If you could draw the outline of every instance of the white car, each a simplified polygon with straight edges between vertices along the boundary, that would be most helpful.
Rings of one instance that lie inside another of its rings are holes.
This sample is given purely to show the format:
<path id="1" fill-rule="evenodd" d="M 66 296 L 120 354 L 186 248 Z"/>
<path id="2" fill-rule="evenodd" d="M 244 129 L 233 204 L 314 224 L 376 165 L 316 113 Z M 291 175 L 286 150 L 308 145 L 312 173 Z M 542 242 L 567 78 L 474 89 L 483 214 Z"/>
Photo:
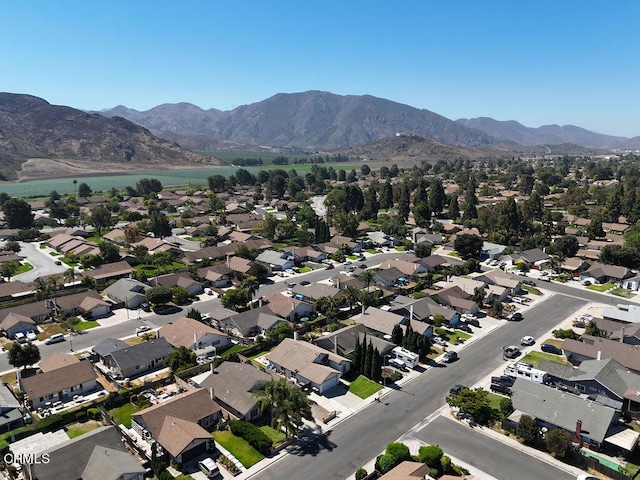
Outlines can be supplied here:
<path id="1" fill-rule="evenodd" d="M 32 342 L 37 340 L 37 336 L 35 332 L 33 331 L 29 331 L 27 332 L 26 333 L 26 337 L 27 341 Z"/>
<path id="2" fill-rule="evenodd" d="M 534 344 L 535 344 L 535 339 L 531 336 L 526 336 L 521 339 L 521 345 L 526 346 L 530 346 Z"/>
<path id="3" fill-rule="evenodd" d="M 151 330 L 151 327 L 146 325 L 144 325 L 136 327 L 136 335 Z"/>
<path id="4" fill-rule="evenodd" d="M 513 358 L 517 357 L 520 353 L 520 351 L 518 347 L 514 345 L 513 345 L 506 347 L 504 350 L 504 356 L 508 358 Z"/>
<path id="5" fill-rule="evenodd" d="M 443 338 L 439 336 L 435 336 L 433 339 L 434 343 L 439 344 L 437 345 L 445 346 L 447 345 L 447 341 Z"/>

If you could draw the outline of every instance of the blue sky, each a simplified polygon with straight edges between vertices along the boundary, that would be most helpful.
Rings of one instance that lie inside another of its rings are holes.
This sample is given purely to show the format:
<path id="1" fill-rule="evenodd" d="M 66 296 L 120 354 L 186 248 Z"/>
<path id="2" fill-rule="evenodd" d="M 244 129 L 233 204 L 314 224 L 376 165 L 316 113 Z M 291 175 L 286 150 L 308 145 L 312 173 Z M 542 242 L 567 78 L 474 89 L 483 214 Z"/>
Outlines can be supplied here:
<path id="1" fill-rule="evenodd" d="M 0 18 L 0 91 L 38 95 L 54 104 L 97 110 L 122 104 L 142 111 L 163 103 L 189 102 L 204 108 L 228 109 L 266 99 L 274 94 L 319 90 L 345 95 L 369 94 L 433 111 L 452 119 L 486 116 L 501 120 L 515 120 L 532 127 L 548 124 L 572 124 L 611 135 L 640 136 L 640 57 L 639 0 L 593 1 L 554 0 L 508 1 L 479 0 L 337 1 L 271 1 L 215 0 L 193 1 L 135 0 L 31 1 L 6 3 Z"/>

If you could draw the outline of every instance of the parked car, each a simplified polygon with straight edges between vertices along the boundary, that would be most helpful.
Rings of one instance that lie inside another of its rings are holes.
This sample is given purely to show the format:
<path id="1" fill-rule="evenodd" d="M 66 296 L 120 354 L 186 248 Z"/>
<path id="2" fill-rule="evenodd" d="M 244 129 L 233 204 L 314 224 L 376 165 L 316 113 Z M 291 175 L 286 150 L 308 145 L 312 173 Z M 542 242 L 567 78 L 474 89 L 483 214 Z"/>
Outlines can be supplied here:
<path id="1" fill-rule="evenodd" d="M 532 280 L 526 279 L 528 280 L 524 280 L 523 283 L 530 286 L 536 286 L 536 282 Z"/>
<path id="2" fill-rule="evenodd" d="M 54 334 L 47 338 L 45 342 L 47 345 L 61 342 L 65 341 L 64 335 L 62 334 Z"/>
<path id="3" fill-rule="evenodd" d="M 512 392 L 510 387 L 504 384 L 500 383 L 492 383 L 490 386 L 490 390 L 495 393 L 499 393 L 510 396 Z"/>
<path id="4" fill-rule="evenodd" d="M 433 339 L 433 342 L 437 344 L 442 346 L 446 346 L 447 345 L 447 341 L 443 338 L 439 336 L 435 336 Z"/>
<path id="5" fill-rule="evenodd" d="M 521 345 L 526 346 L 530 346 L 534 344 L 535 344 L 535 339 L 531 336 L 526 336 L 521 339 Z"/>
<path id="6" fill-rule="evenodd" d="M 304 280 L 299 283 L 302 286 L 306 286 L 310 285 L 310 282 L 306 280 Z"/>
<path id="7" fill-rule="evenodd" d="M 501 384 L 509 386 L 509 387 L 513 385 L 515 381 L 515 379 L 511 377 L 506 375 L 501 375 L 503 376 L 493 376 L 491 377 L 491 381 L 492 385 L 494 383 Z"/>
<path id="8" fill-rule="evenodd" d="M 141 333 L 151 330 L 151 327 L 146 325 L 144 325 L 136 327 L 136 335 L 138 335 Z"/>
<path id="9" fill-rule="evenodd" d="M 27 341 L 32 342 L 37 340 L 37 336 L 35 332 L 30 330 L 26 332 L 26 337 Z"/>
<path id="10" fill-rule="evenodd" d="M 443 356 L 443 362 L 446 363 L 451 363 L 457 360 L 458 356 L 456 352 L 454 351 L 447 351 Z"/>
<path id="11" fill-rule="evenodd" d="M 461 323 L 456 326 L 458 329 L 468 333 L 472 333 L 472 329 L 465 323 Z"/>
<path id="12" fill-rule="evenodd" d="M 520 353 L 520 351 L 518 347 L 514 345 L 510 345 L 504 349 L 504 356 L 511 359 L 517 357 Z"/>
<path id="13" fill-rule="evenodd" d="M 19 343 L 24 343 L 27 341 L 26 336 L 25 334 L 21 332 L 18 332 L 14 334 L 15 341 Z"/>
<path id="14" fill-rule="evenodd" d="M 562 350 L 554 345 L 550 344 L 542 344 L 540 349 L 544 352 L 553 354 L 557 355 L 561 355 L 563 354 Z"/>
<path id="15" fill-rule="evenodd" d="M 576 477 L 576 480 L 601 480 L 600 478 L 589 475 L 587 475 L 581 474 Z"/>
<path id="16" fill-rule="evenodd" d="M 325 268 L 326 270 L 330 270 L 335 268 L 333 264 L 328 264 Z"/>
<path id="17" fill-rule="evenodd" d="M 452 387 L 451 386 L 450 392 L 451 394 L 455 394 L 459 393 L 462 389 L 467 388 L 466 386 L 459 384 L 457 384 Z"/>
<path id="18" fill-rule="evenodd" d="M 513 321 L 520 321 L 523 319 L 523 315 L 519 312 L 516 312 L 512 314 L 510 318 Z"/>
<path id="19" fill-rule="evenodd" d="M 462 320 L 466 322 L 467 324 L 479 327 L 479 321 L 477 316 L 472 314 L 462 314 L 461 316 Z"/>

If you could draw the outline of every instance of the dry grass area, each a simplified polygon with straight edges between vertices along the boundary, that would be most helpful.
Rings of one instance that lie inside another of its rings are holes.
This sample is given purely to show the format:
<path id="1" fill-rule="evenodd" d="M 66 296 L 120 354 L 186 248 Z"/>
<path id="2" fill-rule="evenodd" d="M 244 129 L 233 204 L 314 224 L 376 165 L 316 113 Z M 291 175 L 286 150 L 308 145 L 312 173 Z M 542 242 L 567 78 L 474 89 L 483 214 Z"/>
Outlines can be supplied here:
<path id="1" fill-rule="evenodd" d="M 98 374 L 97 381 L 106 391 L 111 392 L 117 392 L 118 390 L 116 387 L 103 376 Z"/>
<path id="2" fill-rule="evenodd" d="M 6 383 L 15 390 L 17 387 L 17 375 L 15 371 L 14 372 L 10 372 L 0 376 L 0 381 Z"/>
<path id="3" fill-rule="evenodd" d="M 38 340 L 44 340 L 50 336 L 54 334 L 62 333 L 66 335 L 66 330 L 62 328 L 59 323 L 53 322 L 54 323 L 40 324 L 39 326 L 42 332 L 38 334 Z"/>
<path id="4" fill-rule="evenodd" d="M 3 351 L 8 349 L 11 345 L 14 342 L 5 337 L 0 337 L 0 346 L 1 346 Z"/>
<path id="5" fill-rule="evenodd" d="M 146 333 L 140 336 L 141 337 L 135 336 L 124 339 L 124 342 L 131 346 L 132 346 L 143 343 L 145 340 L 145 338 L 150 340 L 156 338 L 156 336 L 155 332 L 144 332 Z"/>

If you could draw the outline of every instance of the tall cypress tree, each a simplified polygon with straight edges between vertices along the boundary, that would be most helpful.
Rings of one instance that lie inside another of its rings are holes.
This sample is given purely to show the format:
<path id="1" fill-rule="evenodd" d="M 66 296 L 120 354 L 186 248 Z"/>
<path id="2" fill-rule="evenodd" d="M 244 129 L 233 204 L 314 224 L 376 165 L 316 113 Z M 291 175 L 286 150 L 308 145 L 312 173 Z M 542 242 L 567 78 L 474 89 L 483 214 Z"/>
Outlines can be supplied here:
<path id="1" fill-rule="evenodd" d="M 373 346 L 370 340 L 366 350 L 365 362 L 365 366 L 363 374 L 369 379 L 373 379 L 373 357 L 374 353 Z"/>
<path id="2" fill-rule="evenodd" d="M 352 355 L 351 354 L 352 365 L 356 373 L 361 373 L 360 370 L 362 350 L 360 342 L 358 337 L 356 341 Z"/>

